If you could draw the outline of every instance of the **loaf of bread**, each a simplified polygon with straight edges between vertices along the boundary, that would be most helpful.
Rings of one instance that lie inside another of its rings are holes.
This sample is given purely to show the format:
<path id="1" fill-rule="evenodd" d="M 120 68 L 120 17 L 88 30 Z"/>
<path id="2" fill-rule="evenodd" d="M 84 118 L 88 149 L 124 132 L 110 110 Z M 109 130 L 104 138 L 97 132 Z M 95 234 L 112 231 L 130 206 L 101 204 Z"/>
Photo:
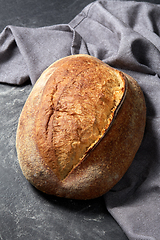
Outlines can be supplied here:
<path id="1" fill-rule="evenodd" d="M 131 164 L 140 145 L 143 137 L 145 127 L 146 115 L 146 109 L 144 97 L 142 92 L 136 81 L 131 77 L 111 67 L 94 57 L 88 55 L 80 54 L 66 57 L 55 62 L 44 71 L 33 88 L 23 108 L 19 121 L 17 132 L 16 144 L 18 157 L 21 169 L 27 180 L 38 189 L 47 194 L 52 194 L 61 197 L 76 199 L 90 199 L 98 197 L 110 190 L 123 176 Z"/>

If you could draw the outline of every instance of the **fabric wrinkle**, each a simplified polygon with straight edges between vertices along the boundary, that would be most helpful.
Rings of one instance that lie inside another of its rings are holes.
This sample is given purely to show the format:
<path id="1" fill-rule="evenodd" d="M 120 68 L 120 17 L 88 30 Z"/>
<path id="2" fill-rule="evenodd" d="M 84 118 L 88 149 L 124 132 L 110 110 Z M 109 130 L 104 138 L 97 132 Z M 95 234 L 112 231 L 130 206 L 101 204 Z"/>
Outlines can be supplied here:
<path id="1" fill-rule="evenodd" d="M 147 109 L 147 119 L 144 137 L 141 145 L 134 159 L 133 163 L 119 183 L 110 191 L 104 195 L 104 199 L 107 209 L 121 227 L 130 240 L 158 240 L 160 235 L 160 230 L 159 226 L 160 218 L 159 192 L 160 184 L 160 109 L 160 69 L 159 65 L 160 61 L 160 5 L 152 4 L 143 2 L 125 1 L 115 1 L 99 0 L 88 5 L 71 21 L 67 24 L 62 24 L 39 28 L 27 28 L 12 26 L 7 26 L 0 35 L 0 82 L 4 82 L 10 84 L 20 85 L 30 79 L 32 85 L 34 85 L 41 73 L 51 64 L 59 59 L 72 54 L 88 54 L 96 57 L 113 67 L 118 69 L 130 75 L 137 80 L 144 93 Z"/>

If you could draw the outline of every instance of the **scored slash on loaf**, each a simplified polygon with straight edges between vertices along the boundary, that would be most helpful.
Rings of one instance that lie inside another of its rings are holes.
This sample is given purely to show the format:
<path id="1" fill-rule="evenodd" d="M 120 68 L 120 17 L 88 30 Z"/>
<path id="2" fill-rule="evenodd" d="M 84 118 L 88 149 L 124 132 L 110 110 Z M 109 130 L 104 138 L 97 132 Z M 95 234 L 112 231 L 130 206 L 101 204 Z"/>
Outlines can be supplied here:
<path id="1" fill-rule="evenodd" d="M 77 199 L 90 199 L 98 197 L 110 190 L 123 176 L 131 164 L 140 145 L 143 137 L 145 127 L 146 115 L 146 109 L 144 97 L 142 91 L 136 81 L 131 77 L 109 66 L 98 59 L 88 55 L 80 54 L 66 57 L 59 60 L 54 63 L 45 70 L 37 81 L 27 100 L 20 116 L 17 132 L 16 145 L 19 162 L 24 175 L 30 183 L 43 192 L 61 197 Z"/>

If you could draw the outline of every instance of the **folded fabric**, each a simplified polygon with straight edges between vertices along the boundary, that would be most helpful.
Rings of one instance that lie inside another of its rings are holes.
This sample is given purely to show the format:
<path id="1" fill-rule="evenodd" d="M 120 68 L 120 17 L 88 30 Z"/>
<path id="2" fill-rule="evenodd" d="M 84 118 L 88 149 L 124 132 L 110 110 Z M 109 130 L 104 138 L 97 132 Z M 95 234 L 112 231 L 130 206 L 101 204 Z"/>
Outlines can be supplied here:
<path id="1" fill-rule="evenodd" d="M 143 91 L 145 96 L 147 108 L 147 120 L 144 138 L 140 148 L 131 166 L 123 178 L 112 190 L 105 194 L 104 198 L 106 203 L 106 207 L 122 228 L 130 240 L 156 240 L 160 239 L 160 169 L 160 69 L 159 65 L 160 61 L 160 4 L 156 5 L 144 2 L 99 0 L 90 4 L 68 24 L 63 24 L 40 28 L 27 28 L 11 26 L 7 26 L 0 35 L 0 82 L 4 82 L 12 84 L 23 84 L 28 78 L 34 86 L 34 84 L 45 68 L 58 59 L 71 54 L 85 53 L 95 56 L 108 64 L 129 74 L 137 80 Z"/>

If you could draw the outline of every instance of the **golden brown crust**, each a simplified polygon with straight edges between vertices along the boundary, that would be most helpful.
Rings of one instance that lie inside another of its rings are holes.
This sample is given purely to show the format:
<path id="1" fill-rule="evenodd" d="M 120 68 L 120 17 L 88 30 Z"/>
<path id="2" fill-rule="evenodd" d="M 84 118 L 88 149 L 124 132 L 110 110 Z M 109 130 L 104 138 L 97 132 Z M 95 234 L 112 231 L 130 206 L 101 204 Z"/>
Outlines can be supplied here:
<path id="1" fill-rule="evenodd" d="M 20 117 L 17 133 L 17 151 L 20 164 L 24 175 L 35 187 L 44 192 L 62 197 L 81 199 L 88 199 L 97 197 L 102 195 L 113 187 L 122 177 L 127 170 L 133 160 L 142 140 L 145 126 L 145 120 L 146 114 L 145 103 L 142 91 L 134 79 L 112 68 L 93 57 L 86 55 L 75 55 L 60 60 L 50 66 L 41 76 L 34 87 L 24 107 Z"/>
<path id="2" fill-rule="evenodd" d="M 108 127 L 113 118 L 114 113 L 117 107 L 120 103 L 125 91 L 125 81 L 123 76 L 117 72 L 112 70 L 100 61 L 90 57 L 90 58 L 80 56 L 76 57 L 69 57 L 59 61 L 54 72 L 50 77 L 45 86 L 41 99 L 35 122 L 36 140 L 37 146 L 40 154 L 47 164 L 55 173 L 60 180 L 63 180 L 69 173 L 84 157 L 89 148 L 92 148 Z"/>

